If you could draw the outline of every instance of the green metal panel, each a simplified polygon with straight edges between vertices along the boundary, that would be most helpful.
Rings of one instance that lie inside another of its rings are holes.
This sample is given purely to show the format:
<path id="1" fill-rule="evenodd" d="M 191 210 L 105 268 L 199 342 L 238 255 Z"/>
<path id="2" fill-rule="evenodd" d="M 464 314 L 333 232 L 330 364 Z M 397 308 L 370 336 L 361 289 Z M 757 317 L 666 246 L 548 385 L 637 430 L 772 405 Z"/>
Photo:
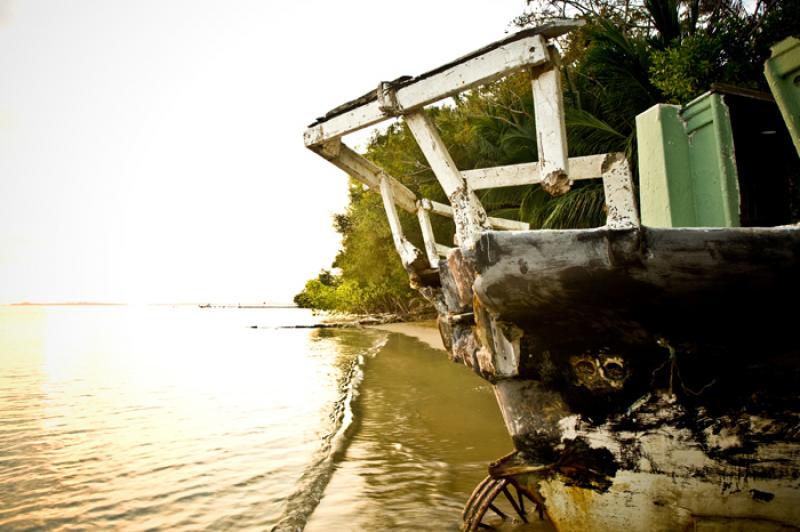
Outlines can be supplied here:
<path id="1" fill-rule="evenodd" d="M 765 64 L 764 71 L 771 90 L 786 123 L 796 149 L 800 155 L 800 40 L 791 36 L 772 47 L 772 56 Z"/>
<path id="2" fill-rule="evenodd" d="M 637 139 L 639 154 L 640 196 L 642 224 L 653 227 L 730 227 L 739 225 L 739 194 L 733 140 L 727 107 L 720 94 L 706 93 L 683 108 L 667 105 L 658 105 L 637 116 Z"/>

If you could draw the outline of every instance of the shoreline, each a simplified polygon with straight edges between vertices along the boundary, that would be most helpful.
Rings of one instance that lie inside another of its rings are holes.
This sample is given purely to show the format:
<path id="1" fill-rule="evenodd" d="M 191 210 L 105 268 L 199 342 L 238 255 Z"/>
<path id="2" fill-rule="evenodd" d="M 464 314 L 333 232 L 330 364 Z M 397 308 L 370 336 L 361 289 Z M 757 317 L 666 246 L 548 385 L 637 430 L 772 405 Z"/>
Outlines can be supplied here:
<path id="1" fill-rule="evenodd" d="M 374 329 L 403 334 L 419 340 L 432 348 L 446 352 L 435 320 L 424 320 L 426 321 L 396 322 L 383 324 L 365 325 L 366 328 Z"/>

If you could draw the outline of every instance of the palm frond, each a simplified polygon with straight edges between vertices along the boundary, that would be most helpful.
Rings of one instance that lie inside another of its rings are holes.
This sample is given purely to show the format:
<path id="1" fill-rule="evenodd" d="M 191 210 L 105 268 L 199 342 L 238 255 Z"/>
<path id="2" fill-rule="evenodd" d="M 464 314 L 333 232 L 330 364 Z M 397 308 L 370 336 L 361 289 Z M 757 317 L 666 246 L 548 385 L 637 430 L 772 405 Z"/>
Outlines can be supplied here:
<path id="1" fill-rule="evenodd" d="M 538 185 L 534 185 L 527 188 L 520 205 L 520 220 L 524 221 L 529 223 L 532 229 L 537 229 L 542 228 L 549 213 L 548 204 L 552 197 L 543 189 Z"/>
<path id="2" fill-rule="evenodd" d="M 575 156 L 620 151 L 624 150 L 629 141 L 629 135 L 624 134 L 605 121 L 586 110 L 567 108 L 565 113 L 568 139 L 571 155 Z"/>
<path id="3" fill-rule="evenodd" d="M 505 208 L 493 210 L 489 210 L 487 213 L 489 216 L 511 220 L 519 220 L 520 211 L 518 207 L 508 207 L 510 208 Z"/>
<path id="4" fill-rule="evenodd" d="M 513 187 L 500 187 L 481 191 L 479 195 L 481 202 L 487 210 L 491 211 L 499 209 L 513 208 L 518 211 L 526 191 L 530 187 L 526 186 L 515 186 Z"/>
<path id="5" fill-rule="evenodd" d="M 605 204 L 604 193 L 602 184 L 596 184 L 592 183 L 581 187 L 577 187 L 566 194 L 552 199 L 552 208 L 541 227 L 549 229 L 584 228 L 602 226 L 605 222 L 604 206 Z"/>

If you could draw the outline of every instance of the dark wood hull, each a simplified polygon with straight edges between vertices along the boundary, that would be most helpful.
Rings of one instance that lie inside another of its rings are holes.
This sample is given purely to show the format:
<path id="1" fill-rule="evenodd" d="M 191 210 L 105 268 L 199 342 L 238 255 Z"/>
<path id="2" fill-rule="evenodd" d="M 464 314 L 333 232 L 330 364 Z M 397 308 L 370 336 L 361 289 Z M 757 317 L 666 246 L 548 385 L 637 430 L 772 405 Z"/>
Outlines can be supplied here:
<path id="1" fill-rule="evenodd" d="M 795 310 L 800 298 L 800 226 L 770 228 L 680 229 L 639 228 L 485 233 L 472 251 L 453 251 L 441 267 L 440 327 L 454 359 L 462 361 L 493 384 L 513 443 L 526 463 L 540 468 L 540 473 L 525 477 L 532 490 L 540 492 L 553 523 L 567 529 L 675 529 L 699 522 L 700 516 L 714 526 L 760 527 L 763 523 L 800 527 L 800 322 Z"/>

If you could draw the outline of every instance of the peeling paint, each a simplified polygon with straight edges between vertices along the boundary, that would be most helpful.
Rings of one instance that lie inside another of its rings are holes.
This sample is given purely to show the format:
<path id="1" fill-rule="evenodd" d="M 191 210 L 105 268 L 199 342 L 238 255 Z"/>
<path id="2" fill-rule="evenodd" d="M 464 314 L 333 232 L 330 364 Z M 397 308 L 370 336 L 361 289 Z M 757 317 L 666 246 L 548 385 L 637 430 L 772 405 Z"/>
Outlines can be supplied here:
<path id="1" fill-rule="evenodd" d="M 570 190 L 572 184 L 567 173 L 561 169 L 553 172 L 548 173 L 543 177 L 541 185 L 544 190 L 553 196 L 559 196 L 564 194 Z"/>
<path id="2" fill-rule="evenodd" d="M 509 481 L 541 506 L 559 530 L 761 530 L 800 527 L 800 367 L 796 317 L 782 309 L 795 307 L 800 297 L 800 227 L 698 229 L 657 229 L 641 226 L 629 161 L 620 153 L 568 159 L 557 52 L 545 41 L 552 36 L 540 28 L 475 52 L 425 76 L 380 83 L 378 90 L 337 108 L 305 131 L 306 145 L 374 190 L 381 189 L 396 248 L 414 286 L 437 308 L 439 331 L 451 357 L 491 383 L 516 452 L 490 467 L 490 475 L 505 475 L 500 482 L 489 482 L 495 496 Z M 538 163 L 460 172 L 422 107 L 446 96 L 506 73 L 512 64 L 532 70 Z M 473 189 L 540 182 L 553 195 L 567 193 L 574 179 L 603 179 L 607 218 L 605 227 L 586 230 L 497 232 L 491 228 L 521 229 L 519 224 L 488 218 Z M 339 142 L 339 136 L 402 113 L 451 205 L 420 199 L 390 176 Z M 680 149 L 700 156 L 680 176 L 696 179 L 703 148 L 730 120 L 721 97 L 698 99 L 682 109 L 663 106 L 639 116 L 659 126 L 661 135 L 680 128 Z M 722 217 L 709 217 L 710 210 L 685 207 L 697 225 L 738 225 L 734 180 L 720 187 Z M 428 211 L 454 218 L 457 249 L 436 244 L 432 230 L 426 231 Z M 425 254 L 404 238 L 395 205 L 418 215 L 425 239 Z M 664 186 L 643 184 L 643 203 L 668 225 L 681 225 L 678 215 L 650 198 Z M 664 160 L 664 143 L 644 144 L 640 160 L 667 167 L 687 154 L 679 151 Z M 733 164 L 733 145 L 716 146 L 728 168 Z M 685 194 L 684 181 L 673 182 L 668 193 Z M 492 501 L 478 497 L 483 508 Z"/>

